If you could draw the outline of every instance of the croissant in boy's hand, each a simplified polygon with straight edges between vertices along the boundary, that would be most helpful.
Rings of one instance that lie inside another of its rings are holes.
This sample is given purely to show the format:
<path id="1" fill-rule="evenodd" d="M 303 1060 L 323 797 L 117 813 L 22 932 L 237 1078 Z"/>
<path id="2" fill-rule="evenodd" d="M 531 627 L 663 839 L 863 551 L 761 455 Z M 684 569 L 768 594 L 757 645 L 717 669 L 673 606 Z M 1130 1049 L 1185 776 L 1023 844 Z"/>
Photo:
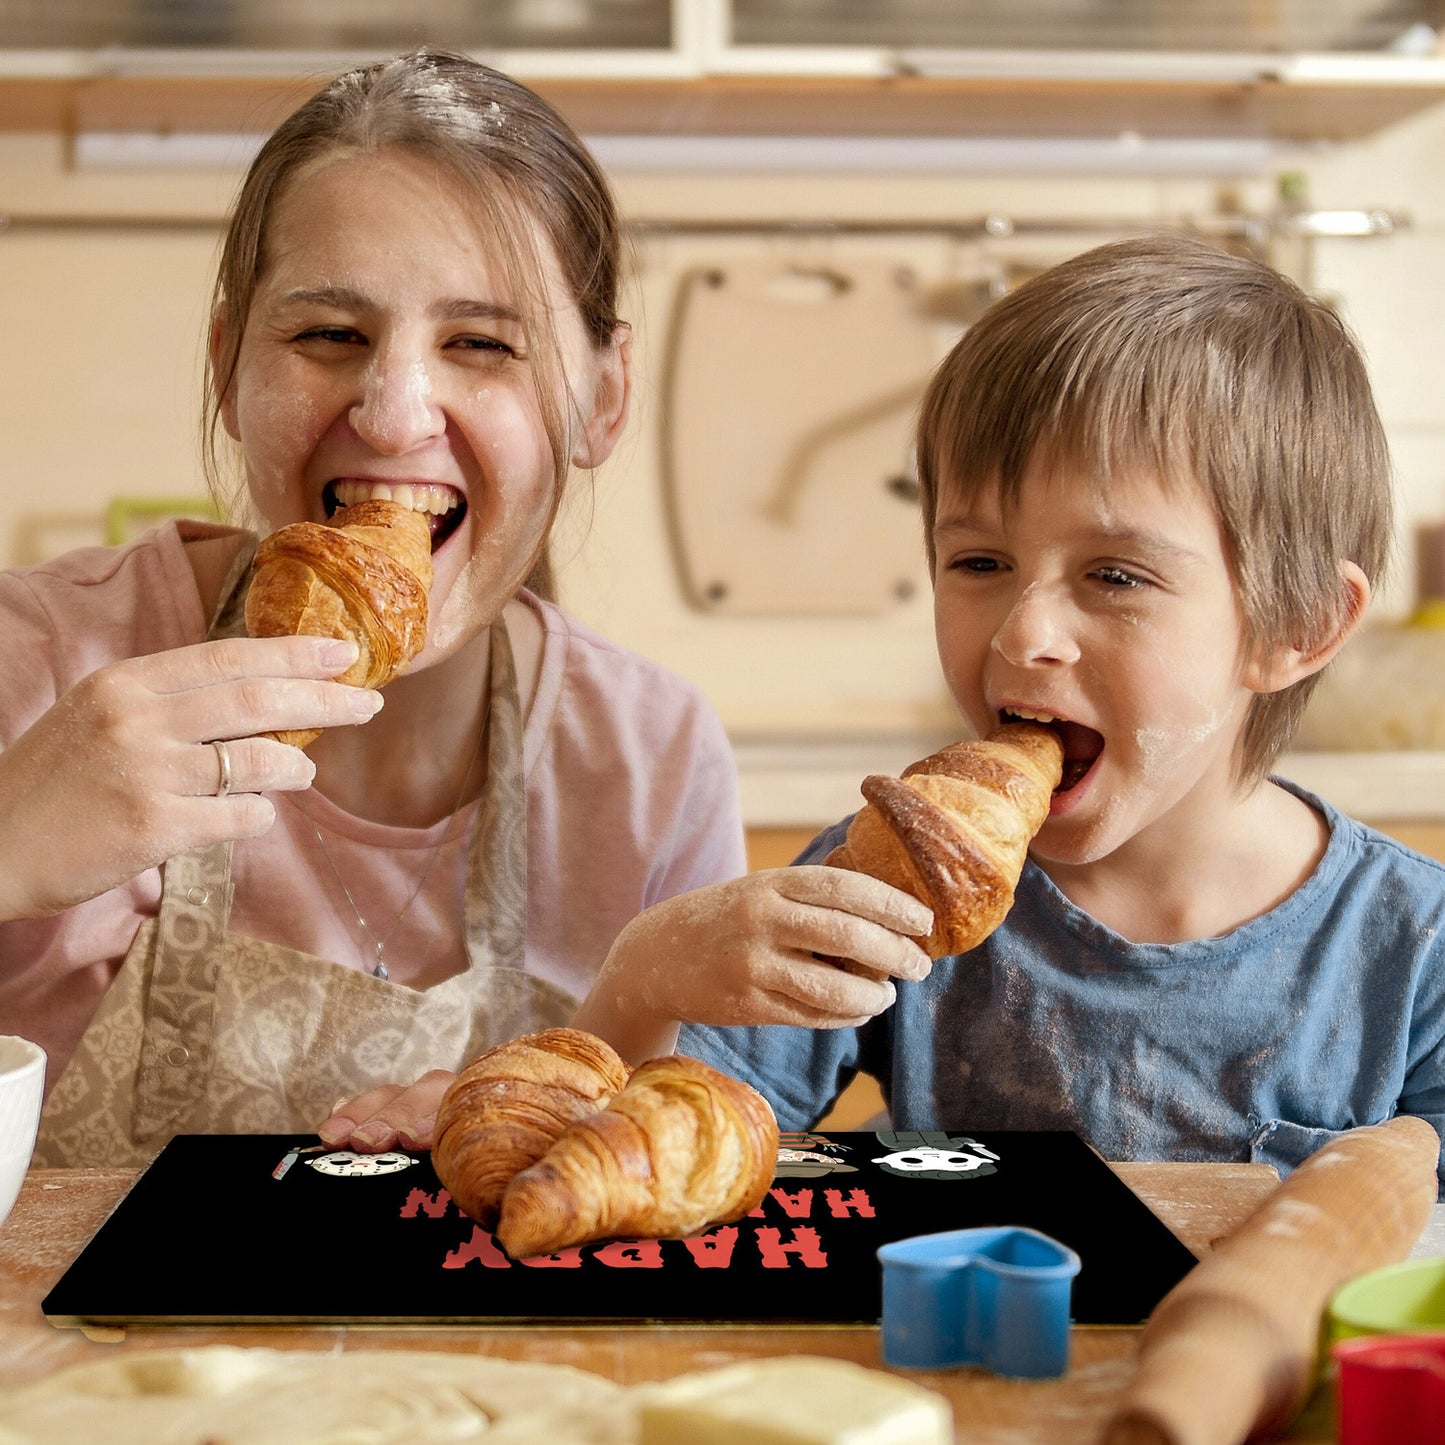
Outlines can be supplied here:
<path id="1" fill-rule="evenodd" d="M 576 1030 L 556 1028 L 499 1046 L 469 1065 L 451 1086 L 438 1112 L 432 1160 L 439 1180 L 465 1212 L 492 1228 L 509 1255 L 522 1259 L 608 1238 L 683 1237 L 740 1217 L 762 1201 L 775 1176 L 778 1144 L 777 1124 L 767 1101 L 751 1087 L 698 1061 L 678 1054 L 647 1061 L 628 1077 L 625 1067 L 602 1040 Z M 516 1077 L 521 1057 L 526 1059 L 525 1082 Z"/>
<path id="2" fill-rule="evenodd" d="M 300 522 L 282 528 L 262 539 L 257 548 L 244 614 L 250 636 L 316 635 L 352 639 L 358 644 L 359 658 L 337 680 L 358 687 L 379 688 L 403 671 L 425 643 L 432 572 L 429 523 L 425 515 L 380 498 L 342 508 L 328 524 Z M 275 732 L 277 739 L 303 747 L 319 735 L 319 729 Z"/>
<path id="3" fill-rule="evenodd" d="M 853 819 L 844 841 L 822 861 L 872 875 L 912 895 L 933 909 L 935 925 L 922 947 L 935 959 L 974 948 L 998 926 L 1009 911 L 1030 843 L 1048 815 L 1050 798 L 1062 775 L 1063 749 L 1057 733 L 1042 724 L 1016 722 L 1003 725 L 984 739 L 955 743 L 907 768 L 901 778 L 873 775 L 863 781 L 862 792 L 867 804 Z"/>

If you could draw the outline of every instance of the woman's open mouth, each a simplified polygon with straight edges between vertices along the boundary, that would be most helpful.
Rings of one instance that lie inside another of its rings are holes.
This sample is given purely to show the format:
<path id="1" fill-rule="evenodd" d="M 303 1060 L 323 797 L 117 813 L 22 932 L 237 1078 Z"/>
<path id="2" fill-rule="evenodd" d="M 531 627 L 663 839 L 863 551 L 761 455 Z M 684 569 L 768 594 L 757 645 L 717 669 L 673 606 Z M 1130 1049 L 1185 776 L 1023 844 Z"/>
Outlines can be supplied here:
<path id="1" fill-rule="evenodd" d="M 1047 713 L 1021 709 L 1005 709 L 1000 712 L 1001 722 L 1030 721 L 1046 725 L 1053 729 L 1060 738 L 1064 751 L 1062 778 L 1054 792 L 1066 793 L 1078 785 L 1090 770 L 1101 754 L 1105 744 L 1103 736 L 1095 730 L 1084 725 Z"/>
<path id="2" fill-rule="evenodd" d="M 431 548 L 434 553 L 458 527 L 467 511 L 466 499 L 456 488 L 441 484 L 392 484 L 368 481 L 338 480 L 327 484 L 323 496 L 328 520 L 342 507 L 379 498 L 427 515 L 431 534 Z"/>

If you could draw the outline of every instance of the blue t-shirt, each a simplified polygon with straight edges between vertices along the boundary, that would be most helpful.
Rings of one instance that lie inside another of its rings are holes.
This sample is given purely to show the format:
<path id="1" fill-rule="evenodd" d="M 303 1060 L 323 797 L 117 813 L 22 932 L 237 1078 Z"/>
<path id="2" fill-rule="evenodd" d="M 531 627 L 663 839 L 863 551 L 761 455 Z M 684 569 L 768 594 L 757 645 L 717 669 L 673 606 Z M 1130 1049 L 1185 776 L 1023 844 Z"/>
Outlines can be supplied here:
<path id="1" fill-rule="evenodd" d="M 973 951 L 938 961 L 923 982 L 899 982 L 894 1006 L 858 1029 L 686 1027 L 679 1048 L 753 1084 L 772 1102 L 785 1131 L 812 1127 L 860 1069 L 879 1079 L 895 1129 L 960 1131 L 1072 1129 L 1110 1160 L 1262 1161 L 1285 1173 L 1340 1132 L 1409 1112 L 1445 1129 L 1445 867 L 1353 820 L 1293 784 L 1280 783 L 1324 814 L 1330 829 L 1328 848 L 1311 876 L 1279 906 L 1222 936 L 1175 944 L 1133 944 L 1071 904 L 1040 869 L 1028 863 L 1005 923 Z M 818 836 L 797 862 L 817 862 L 844 836 L 846 821 Z"/>

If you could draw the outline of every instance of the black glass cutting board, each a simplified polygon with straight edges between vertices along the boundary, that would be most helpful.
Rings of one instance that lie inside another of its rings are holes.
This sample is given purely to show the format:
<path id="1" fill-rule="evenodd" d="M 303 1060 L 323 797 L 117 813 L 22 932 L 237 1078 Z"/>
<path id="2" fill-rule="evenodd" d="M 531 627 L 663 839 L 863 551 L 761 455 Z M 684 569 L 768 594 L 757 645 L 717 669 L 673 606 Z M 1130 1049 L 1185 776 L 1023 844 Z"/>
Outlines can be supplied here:
<path id="1" fill-rule="evenodd" d="M 437 1181 L 427 1153 L 364 1157 L 320 1148 L 314 1136 L 190 1135 L 176 1137 L 146 1170 L 44 1301 L 44 1313 L 55 1324 L 196 1323 L 567 1323 L 600 1321 L 876 1325 L 882 1305 L 878 1246 L 913 1235 L 985 1225 L 1023 1225 L 1051 1236 L 1081 1256 L 1071 1312 L 1079 1324 L 1138 1324 L 1195 1262 L 1190 1252 L 1077 1136 L 1066 1132 L 950 1134 L 816 1132 L 784 1136 L 775 1181 L 764 1203 L 749 1216 L 690 1239 L 601 1243 L 526 1262 L 509 1260 L 489 1233 L 460 1212 Z"/>

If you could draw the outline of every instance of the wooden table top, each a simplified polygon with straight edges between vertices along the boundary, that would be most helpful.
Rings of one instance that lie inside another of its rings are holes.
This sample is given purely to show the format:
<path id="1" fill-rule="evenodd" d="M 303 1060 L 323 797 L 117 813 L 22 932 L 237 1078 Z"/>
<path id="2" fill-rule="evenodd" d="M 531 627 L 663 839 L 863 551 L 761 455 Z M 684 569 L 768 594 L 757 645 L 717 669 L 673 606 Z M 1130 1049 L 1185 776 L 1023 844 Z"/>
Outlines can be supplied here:
<path id="1" fill-rule="evenodd" d="M 278 1327 L 139 1327 L 91 1334 L 50 1326 L 40 1303 L 133 1182 L 133 1170 L 31 1170 L 9 1220 L 0 1229 L 0 1382 L 19 1385 L 67 1365 L 100 1358 L 114 1350 L 169 1349 L 219 1343 L 301 1349 L 427 1349 L 572 1365 L 627 1386 L 752 1357 L 817 1353 L 883 1369 L 877 1329 L 721 1329 L 650 1326 L 573 1328 L 556 1326 L 436 1328 Z M 899 1371 L 944 1394 L 953 1404 L 958 1440 L 974 1445 L 1067 1445 L 1070 1441 L 1092 1442 L 1129 1377 L 1138 1329 L 1092 1327 L 1073 1330 L 1069 1373 L 1053 1381 L 1010 1381 L 973 1369 L 926 1372 Z M 1117 1172 L 1197 1256 L 1236 1227 L 1278 1183 L 1273 1171 L 1258 1165 L 1118 1164 Z M 1333 1439 L 1327 1390 L 1321 1389 L 1286 1439 L 1324 1445 Z"/>

